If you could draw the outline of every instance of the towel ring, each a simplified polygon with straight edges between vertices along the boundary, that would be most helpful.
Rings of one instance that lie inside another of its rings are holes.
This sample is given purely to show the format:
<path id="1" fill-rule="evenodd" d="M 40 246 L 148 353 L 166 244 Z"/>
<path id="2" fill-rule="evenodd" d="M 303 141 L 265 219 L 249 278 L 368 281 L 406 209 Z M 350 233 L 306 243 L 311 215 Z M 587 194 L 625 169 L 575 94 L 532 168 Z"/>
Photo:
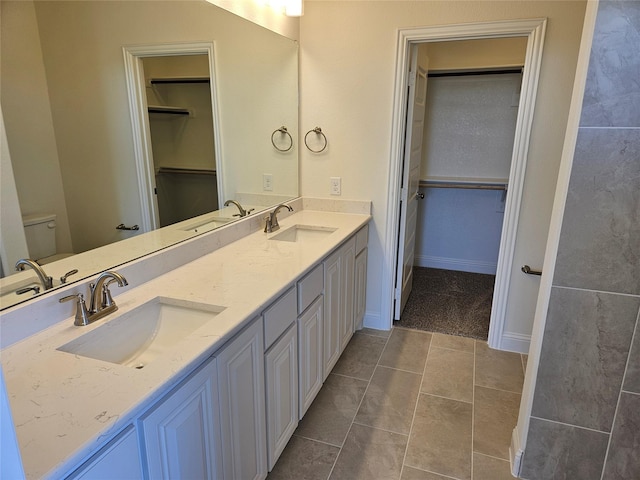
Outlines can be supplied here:
<path id="1" fill-rule="evenodd" d="M 288 131 L 285 125 L 273 131 L 271 138 L 271 142 L 275 149 L 281 152 L 285 152 L 290 151 L 293 145 L 293 140 L 291 135 Z M 275 136 L 277 132 L 279 132 L 284 135 L 286 134 L 289 138 L 290 144 L 288 148 L 284 149 L 277 146 L 274 140 L 274 136 Z"/>
<path id="2" fill-rule="evenodd" d="M 320 153 L 326 149 L 327 145 L 327 140 L 326 135 L 321 131 L 323 130 L 319 127 L 315 127 L 315 128 L 307 132 L 304 138 L 305 145 L 311 152 L 316 153 Z M 324 145 L 318 150 L 314 150 L 308 145 L 307 140 L 308 135 L 313 132 L 323 137 L 324 141 Z"/>

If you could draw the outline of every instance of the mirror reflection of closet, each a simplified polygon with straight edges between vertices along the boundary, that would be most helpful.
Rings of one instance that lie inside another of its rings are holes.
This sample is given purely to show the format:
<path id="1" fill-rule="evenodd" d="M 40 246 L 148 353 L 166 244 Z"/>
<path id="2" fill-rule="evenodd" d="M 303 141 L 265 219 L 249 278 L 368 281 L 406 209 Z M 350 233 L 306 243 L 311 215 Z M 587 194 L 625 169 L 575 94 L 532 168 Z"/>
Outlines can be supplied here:
<path id="1" fill-rule="evenodd" d="M 144 70 L 155 179 L 155 188 L 158 216 L 156 222 L 162 227 L 219 209 L 213 127 L 213 120 L 208 58 L 206 54 L 146 57 L 142 59 Z"/>

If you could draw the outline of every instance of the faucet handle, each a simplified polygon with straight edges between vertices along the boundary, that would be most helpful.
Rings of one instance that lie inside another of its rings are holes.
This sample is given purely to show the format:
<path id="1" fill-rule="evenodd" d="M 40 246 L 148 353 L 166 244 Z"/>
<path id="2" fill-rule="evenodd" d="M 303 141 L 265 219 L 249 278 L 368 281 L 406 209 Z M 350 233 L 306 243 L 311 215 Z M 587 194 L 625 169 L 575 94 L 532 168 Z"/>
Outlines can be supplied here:
<path id="1" fill-rule="evenodd" d="M 78 273 L 78 269 L 73 269 L 65 274 L 61 277 L 60 278 L 60 282 L 63 284 L 65 284 L 68 277 L 77 273 Z"/>
<path id="2" fill-rule="evenodd" d="M 61 303 L 75 299 L 77 301 L 76 305 L 76 309 L 74 325 L 79 326 L 85 326 L 90 323 L 89 318 L 89 313 L 87 309 L 83 294 L 79 293 L 63 297 L 59 299 L 59 303 Z"/>

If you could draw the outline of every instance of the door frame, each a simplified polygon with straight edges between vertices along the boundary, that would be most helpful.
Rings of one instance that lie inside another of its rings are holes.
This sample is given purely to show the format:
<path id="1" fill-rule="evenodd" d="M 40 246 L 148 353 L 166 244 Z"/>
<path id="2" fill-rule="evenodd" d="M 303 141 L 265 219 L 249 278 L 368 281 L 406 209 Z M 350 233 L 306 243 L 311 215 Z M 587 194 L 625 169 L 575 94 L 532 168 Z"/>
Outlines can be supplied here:
<path id="1" fill-rule="evenodd" d="M 399 205 L 401 197 L 401 181 L 405 128 L 407 93 L 406 85 L 409 80 L 410 48 L 412 44 L 447 41 L 513 37 L 527 37 L 527 43 L 519 108 L 517 118 L 515 135 L 497 267 L 488 341 L 490 348 L 501 348 L 517 233 L 534 111 L 547 19 L 543 18 L 487 22 L 398 29 L 392 127 L 391 152 L 390 156 L 385 247 L 385 268 L 382 303 L 382 310 L 389 319 L 389 329 L 392 325 L 395 282 L 395 271 L 398 248 L 399 216 Z"/>
<path id="2" fill-rule="evenodd" d="M 218 112 L 217 87 L 215 61 L 215 44 L 211 42 L 193 42 L 191 43 L 161 43 L 144 45 L 124 46 L 123 51 L 127 87 L 133 135 L 134 155 L 136 166 L 142 215 L 141 224 L 141 230 L 145 233 L 160 227 L 157 198 L 154 192 L 155 182 L 155 177 L 146 92 L 143 64 L 143 58 L 149 57 L 190 55 L 207 54 L 208 58 L 213 122 L 213 131 L 214 149 L 216 161 L 216 177 L 219 205 L 224 195 L 222 177 L 223 179 L 222 151 L 220 129 L 220 118 Z"/>

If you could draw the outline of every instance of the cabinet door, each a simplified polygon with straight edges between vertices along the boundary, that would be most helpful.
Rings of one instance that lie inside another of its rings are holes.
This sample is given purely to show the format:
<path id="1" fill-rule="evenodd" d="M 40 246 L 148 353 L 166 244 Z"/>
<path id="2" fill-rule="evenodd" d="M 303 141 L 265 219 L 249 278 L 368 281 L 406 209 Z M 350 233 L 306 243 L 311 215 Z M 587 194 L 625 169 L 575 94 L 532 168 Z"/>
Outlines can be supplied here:
<path id="1" fill-rule="evenodd" d="M 323 382 L 323 298 L 321 294 L 298 319 L 298 342 L 299 372 L 299 418 L 302 418 L 315 398 L 322 386 Z"/>
<path id="2" fill-rule="evenodd" d="M 342 301 L 340 307 L 340 352 L 342 352 L 348 343 L 352 336 L 354 331 L 354 290 L 355 268 L 355 252 L 356 242 L 354 236 L 340 248 L 341 260 L 341 279 Z"/>
<path id="3" fill-rule="evenodd" d="M 262 317 L 238 335 L 217 354 L 219 390 L 223 479 L 239 479 L 246 480 L 267 478 L 266 450 L 265 399 L 263 333 Z"/>
<path id="4" fill-rule="evenodd" d="M 363 326 L 363 321 L 366 309 L 366 292 L 367 270 L 367 255 L 368 249 L 364 248 L 357 256 L 355 260 L 355 277 L 354 300 L 354 307 L 355 311 L 354 318 L 354 330 L 360 330 Z"/>
<path id="5" fill-rule="evenodd" d="M 324 331 L 323 360 L 323 381 L 325 380 L 336 363 L 341 353 L 340 320 L 342 296 L 341 283 L 341 257 L 339 249 L 324 261 L 324 279 L 325 283 L 324 296 L 324 323 L 323 327 Z"/>
<path id="6" fill-rule="evenodd" d="M 217 433 L 218 424 L 216 394 L 217 375 L 215 358 L 211 358 L 205 365 L 198 370 L 140 420 L 146 447 L 149 478 L 158 479 L 172 479 L 187 478 L 210 479 L 222 478 L 221 471 L 219 447 L 220 443 Z"/>
<path id="7" fill-rule="evenodd" d="M 70 475 L 67 479 L 82 480 L 110 480 L 115 478 L 131 480 L 143 479 L 140 458 L 140 454 L 135 427 L 129 426 L 120 434 L 97 453 L 93 456 L 77 470 Z"/>
<path id="8" fill-rule="evenodd" d="M 297 325 L 295 322 L 269 350 L 265 355 L 266 412 L 267 416 L 267 448 L 269 472 L 272 469 L 287 444 L 298 424 L 298 358 Z"/>

